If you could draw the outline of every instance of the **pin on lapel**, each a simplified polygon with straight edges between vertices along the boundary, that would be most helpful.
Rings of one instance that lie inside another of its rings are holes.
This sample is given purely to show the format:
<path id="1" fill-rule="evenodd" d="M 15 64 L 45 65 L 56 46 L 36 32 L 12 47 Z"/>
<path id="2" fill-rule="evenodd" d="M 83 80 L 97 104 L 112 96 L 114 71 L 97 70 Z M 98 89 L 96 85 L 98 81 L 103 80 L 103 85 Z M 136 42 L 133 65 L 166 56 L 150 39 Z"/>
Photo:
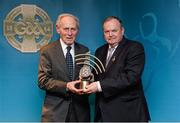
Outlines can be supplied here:
<path id="1" fill-rule="evenodd" d="M 115 55 L 112 59 L 112 62 L 114 62 L 116 58 L 115 59 Z"/>

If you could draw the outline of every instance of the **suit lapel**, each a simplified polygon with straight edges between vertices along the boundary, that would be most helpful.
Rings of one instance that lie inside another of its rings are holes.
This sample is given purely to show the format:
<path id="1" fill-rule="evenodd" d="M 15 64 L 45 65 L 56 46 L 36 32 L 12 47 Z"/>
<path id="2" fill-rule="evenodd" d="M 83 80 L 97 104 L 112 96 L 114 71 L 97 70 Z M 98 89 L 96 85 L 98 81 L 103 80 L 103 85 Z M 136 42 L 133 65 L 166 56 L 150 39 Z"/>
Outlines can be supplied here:
<path id="1" fill-rule="evenodd" d="M 106 45 L 102 53 L 102 54 L 106 53 L 106 55 L 100 55 L 102 56 L 101 60 L 105 68 L 106 64 L 106 60 L 108 52 L 108 45 Z"/>
<path id="2" fill-rule="evenodd" d="M 60 65 L 63 72 L 64 70 L 64 74 L 67 79 L 68 80 L 69 80 L 68 73 L 68 71 L 65 59 L 62 48 L 61 44 L 58 39 L 57 44 L 56 46 L 55 44 L 55 51 L 57 58 L 57 62 L 59 63 L 59 67 Z"/>
<path id="3" fill-rule="evenodd" d="M 77 64 L 75 59 L 75 64 L 74 77 L 72 78 L 77 79 L 78 79 L 79 75 L 79 72 L 78 72 L 80 68 L 81 67 L 77 65 Z M 81 50 L 78 44 L 76 43 L 74 44 L 75 52 L 75 56 L 79 54 L 83 54 L 81 52 Z"/>
<path id="4" fill-rule="evenodd" d="M 124 37 L 122 41 L 121 41 L 116 49 L 113 54 L 106 68 L 106 70 L 107 72 L 113 63 L 114 63 L 121 52 L 125 43 L 125 40 Z"/>
<path id="5" fill-rule="evenodd" d="M 100 53 L 98 54 L 96 54 L 96 56 L 102 63 L 105 68 L 106 63 L 106 59 L 108 50 L 108 44 L 106 44 L 102 49 Z M 106 54 L 106 55 L 105 56 L 105 54 Z"/>

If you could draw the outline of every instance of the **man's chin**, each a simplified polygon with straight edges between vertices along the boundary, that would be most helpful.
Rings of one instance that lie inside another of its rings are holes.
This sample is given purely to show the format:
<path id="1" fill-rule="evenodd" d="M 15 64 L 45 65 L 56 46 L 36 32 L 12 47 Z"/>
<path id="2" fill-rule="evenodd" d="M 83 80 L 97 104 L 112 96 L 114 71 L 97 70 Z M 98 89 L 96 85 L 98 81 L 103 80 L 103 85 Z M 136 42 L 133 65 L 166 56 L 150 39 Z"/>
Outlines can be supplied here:
<path id="1" fill-rule="evenodd" d="M 75 42 L 72 40 L 66 40 L 66 44 L 69 45 L 71 45 Z"/>

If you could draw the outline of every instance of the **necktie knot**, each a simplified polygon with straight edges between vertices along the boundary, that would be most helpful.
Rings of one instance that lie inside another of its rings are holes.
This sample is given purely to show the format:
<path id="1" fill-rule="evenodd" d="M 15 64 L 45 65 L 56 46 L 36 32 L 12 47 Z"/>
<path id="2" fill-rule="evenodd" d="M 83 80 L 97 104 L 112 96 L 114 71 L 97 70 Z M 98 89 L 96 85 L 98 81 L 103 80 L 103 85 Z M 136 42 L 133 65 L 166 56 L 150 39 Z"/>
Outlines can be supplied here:
<path id="1" fill-rule="evenodd" d="M 71 46 L 67 46 L 67 50 L 69 53 L 72 47 Z"/>
<path id="2" fill-rule="evenodd" d="M 108 49 L 109 52 L 113 52 L 114 48 L 115 47 L 112 47 Z"/>

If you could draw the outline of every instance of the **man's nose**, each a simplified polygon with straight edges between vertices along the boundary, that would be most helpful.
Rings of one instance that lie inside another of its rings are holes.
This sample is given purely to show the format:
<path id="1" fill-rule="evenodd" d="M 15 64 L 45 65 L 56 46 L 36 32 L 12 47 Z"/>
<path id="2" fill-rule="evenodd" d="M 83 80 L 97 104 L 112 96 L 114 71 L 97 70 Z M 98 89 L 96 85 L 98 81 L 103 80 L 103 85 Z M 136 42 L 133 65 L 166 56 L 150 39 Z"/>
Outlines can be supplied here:
<path id="1" fill-rule="evenodd" d="M 113 35 L 111 31 L 109 31 L 109 36 L 111 37 Z"/>
<path id="2" fill-rule="evenodd" d="M 70 28 L 68 31 L 68 35 L 72 35 L 72 32 Z"/>

